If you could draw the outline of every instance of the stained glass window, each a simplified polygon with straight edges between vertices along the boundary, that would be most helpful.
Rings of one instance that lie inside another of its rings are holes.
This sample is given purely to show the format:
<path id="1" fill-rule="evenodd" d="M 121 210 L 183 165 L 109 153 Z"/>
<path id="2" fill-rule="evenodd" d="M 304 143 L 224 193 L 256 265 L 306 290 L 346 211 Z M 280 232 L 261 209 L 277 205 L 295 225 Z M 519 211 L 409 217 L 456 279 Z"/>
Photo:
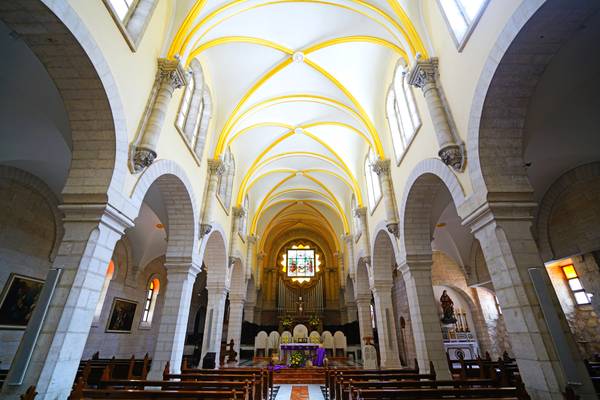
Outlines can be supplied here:
<path id="1" fill-rule="evenodd" d="M 578 305 L 590 304 L 589 294 L 585 292 L 577 273 L 573 265 L 569 265 L 562 267 L 562 269 L 577 304 Z"/>
<path id="2" fill-rule="evenodd" d="M 315 253 L 313 249 L 291 249 L 287 251 L 287 277 L 311 277 L 315 276 L 316 265 L 315 264 Z"/>

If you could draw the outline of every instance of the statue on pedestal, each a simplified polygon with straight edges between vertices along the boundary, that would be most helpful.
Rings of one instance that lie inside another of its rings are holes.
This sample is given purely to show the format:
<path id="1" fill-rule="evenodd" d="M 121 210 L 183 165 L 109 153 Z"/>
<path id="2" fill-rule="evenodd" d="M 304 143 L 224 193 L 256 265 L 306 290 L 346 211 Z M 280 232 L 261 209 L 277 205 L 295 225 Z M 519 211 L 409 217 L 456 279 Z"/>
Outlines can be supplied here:
<path id="1" fill-rule="evenodd" d="M 443 316 L 441 320 L 442 324 L 452 324 L 457 322 L 454 313 L 453 302 L 449 296 L 446 290 L 444 290 L 440 299 L 441 304 L 443 312 Z"/>

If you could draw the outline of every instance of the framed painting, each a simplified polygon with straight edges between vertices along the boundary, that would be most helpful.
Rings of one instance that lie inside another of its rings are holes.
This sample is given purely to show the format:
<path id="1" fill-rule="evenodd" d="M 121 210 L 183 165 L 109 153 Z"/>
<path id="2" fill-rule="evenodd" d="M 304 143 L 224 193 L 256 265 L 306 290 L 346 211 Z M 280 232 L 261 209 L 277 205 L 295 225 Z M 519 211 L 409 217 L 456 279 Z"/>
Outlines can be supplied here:
<path id="1" fill-rule="evenodd" d="M 29 321 L 37 303 L 44 284 L 44 280 L 18 274 L 12 273 L 9 277 L 0 297 L 0 329 L 25 329 Z"/>
<path id="2" fill-rule="evenodd" d="M 115 297 L 112 306 L 106 330 L 106 332 L 119 333 L 131 333 L 135 313 L 137 306 L 137 302 Z"/>

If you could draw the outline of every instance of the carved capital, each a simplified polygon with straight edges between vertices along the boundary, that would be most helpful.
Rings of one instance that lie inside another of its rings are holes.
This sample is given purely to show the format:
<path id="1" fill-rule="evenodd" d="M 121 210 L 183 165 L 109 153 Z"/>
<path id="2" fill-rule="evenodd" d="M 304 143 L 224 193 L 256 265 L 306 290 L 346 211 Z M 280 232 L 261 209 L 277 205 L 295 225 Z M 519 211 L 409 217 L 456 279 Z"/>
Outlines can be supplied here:
<path id="1" fill-rule="evenodd" d="M 383 174 L 385 175 L 389 174 L 390 170 L 391 163 L 389 159 L 377 159 L 371 166 L 372 170 L 379 176 Z"/>
<path id="2" fill-rule="evenodd" d="M 158 61 L 158 79 L 162 82 L 166 82 L 174 89 L 176 89 L 185 86 L 187 83 L 187 79 L 186 74 L 183 68 L 180 63 L 178 59 L 172 60 L 161 58 Z"/>
<path id="3" fill-rule="evenodd" d="M 200 230 L 199 232 L 200 238 L 204 238 L 203 237 L 208 235 L 212 230 L 212 224 L 202 223 L 200 225 Z"/>
<path id="4" fill-rule="evenodd" d="M 364 263 L 368 266 L 370 266 L 371 262 L 371 257 L 369 256 L 362 256 L 364 257 L 360 257 L 358 261 L 360 265 L 360 263 Z"/>
<path id="5" fill-rule="evenodd" d="M 350 245 L 352 243 L 353 235 L 351 234 L 345 234 L 341 236 L 341 238 L 345 243 Z"/>
<path id="6" fill-rule="evenodd" d="M 457 171 L 462 171 L 463 165 L 463 155 L 462 150 L 460 146 L 455 144 L 451 144 L 441 149 L 438 153 L 439 156 L 444 163 L 452 168 Z"/>
<path id="7" fill-rule="evenodd" d="M 388 232 L 392 234 L 397 238 L 399 237 L 399 226 L 398 222 L 391 222 L 386 225 Z"/>
<path id="8" fill-rule="evenodd" d="M 266 254 L 266 253 L 262 251 L 257 254 L 257 259 L 258 261 L 262 261 L 265 258 Z"/>
<path id="9" fill-rule="evenodd" d="M 240 263 L 241 265 L 241 258 L 237 256 L 229 256 L 229 265 L 230 269 L 236 263 Z"/>
<path id="10" fill-rule="evenodd" d="M 408 78 L 409 84 L 418 88 L 422 89 L 428 84 L 435 84 L 438 67 L 438 62 L 436 58 L 428 59 L 429 60 L 418 61 L 410 72 Z"/>
<path id="11" fill-rule="evenodd" d="M 246 214 L 246 212 L 244 208 L 240 207 L 233 207 L 232 210 L 233 216 L 236 218 L 240 218 L 238 219 L 244 218 L 244 217 Z"/>
<path id="12" fill-rule="evenodd" d="M 247 238 L 248 244 L 255 244 L 257 241 L 257 236 L 255 235 L 248 235 Z"/>
<path id="13" fill-rule="evenodd" d="M 222 176 L 225 171 L 225 166 L 222 160 L 218 159 L 210 159 L 206 162 L 208 162 L 208 169 L 209 175 L 213 175 Z"/>
<path id="14" fill-rule="evenodd" d="M 151 165 L 156 158 L 157 155 L 155 151 L 146 148 L 136 147 L 133 157 L 133 165 L 134 173 L 138 173 L 142 171 Z"/>
<path id="15" fill-rule="evenodd" d="M 353 211 L 355 217 L 360 219 L 364 218 L 367 214 L 367 210 L 366 207 L 362 207 L 360 208 L 355 208 Z"/>

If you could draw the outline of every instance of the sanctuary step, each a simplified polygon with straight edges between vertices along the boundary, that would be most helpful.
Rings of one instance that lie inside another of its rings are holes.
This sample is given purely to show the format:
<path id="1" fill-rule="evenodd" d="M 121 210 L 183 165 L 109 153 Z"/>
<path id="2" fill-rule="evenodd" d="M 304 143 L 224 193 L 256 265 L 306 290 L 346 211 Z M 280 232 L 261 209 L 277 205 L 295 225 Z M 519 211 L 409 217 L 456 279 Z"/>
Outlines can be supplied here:
<path id="1" fill-rule="evenodd" d="M 321 368 L 286 368 L 278 371 L 273 374 L 273 384 L 318 384 L 325 385 L 325 370 Z"/>

